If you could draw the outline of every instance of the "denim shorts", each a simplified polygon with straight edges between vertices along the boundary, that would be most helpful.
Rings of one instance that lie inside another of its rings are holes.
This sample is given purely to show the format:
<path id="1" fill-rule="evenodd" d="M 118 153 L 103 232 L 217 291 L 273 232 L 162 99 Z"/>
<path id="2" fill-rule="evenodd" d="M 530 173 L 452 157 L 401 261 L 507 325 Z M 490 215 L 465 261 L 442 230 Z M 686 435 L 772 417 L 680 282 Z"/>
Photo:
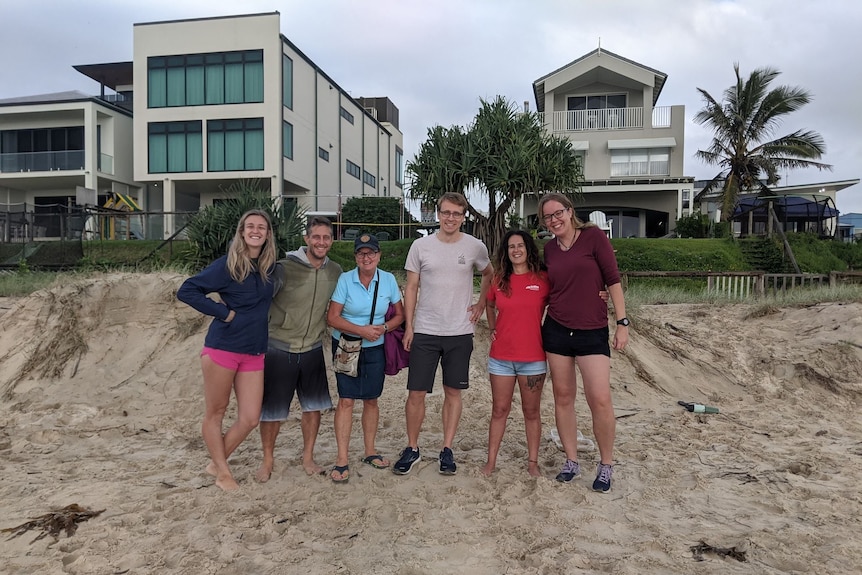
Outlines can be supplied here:
<path id="1" fill-rule="evenodd" d="M 358 376 L 352 377 L 343 373 L 336 372 L 337 391 L 340 398 L 360 400 L 378 399 L 383 392 L 385 376 L 385 363 L 384 344 L 361 348 L 358 364 Z M 332 350 L 334 355 L 338 345 L 338 340 L 332 338 Z"/>
<path id="2" fill-rule="evenodd" d="M 547 365 L 546 361 L 519 362 L 520 361 L 500 360 L 489 356 L 488 365 L 488 371 L 490 375 L 507 376 L 532 375 L 539 375 L 547 373 Z"/>

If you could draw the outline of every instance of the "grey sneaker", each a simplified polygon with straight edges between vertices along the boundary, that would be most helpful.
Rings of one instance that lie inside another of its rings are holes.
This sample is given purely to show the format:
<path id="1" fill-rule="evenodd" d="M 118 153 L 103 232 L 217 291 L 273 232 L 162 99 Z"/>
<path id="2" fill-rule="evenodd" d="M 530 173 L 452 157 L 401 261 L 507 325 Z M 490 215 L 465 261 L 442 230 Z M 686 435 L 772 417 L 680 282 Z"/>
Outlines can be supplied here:
<path id="1" fill-rule="evenodd" d="M 454 461 L 454 456 L 452 451 L 449 447 L 445 447 L 440 453 L 439 458 L 440 465 L 439 470 L 439 474 L 452 475 L 456 474 L 456 465 Z"/>
<path id="2" fill-rule="evenodd" d="M 420 454 L 418 449 L 414 449 L 409 446 L 402 451 L 400 458 L 393 467 L 393 473 L 401 475 L 407 475 L 412 469 L 420 460 Z"/>
<path id="3" fill-rule="evenodd" d="M 561 471 L 556 477 L 556 481 L 566 483 L 570 482 L 581 475 L 579 463 L 575 461 L 567 459 Z"/>
<path id="4" fill-rule="evenodd" d="M 613 472 L 613 465 L 599 463 L 597 470 L 597 476 L 591 488 L 595 491 L 603 493 L 610 491 L 611 487 L 611 480 Z"/>

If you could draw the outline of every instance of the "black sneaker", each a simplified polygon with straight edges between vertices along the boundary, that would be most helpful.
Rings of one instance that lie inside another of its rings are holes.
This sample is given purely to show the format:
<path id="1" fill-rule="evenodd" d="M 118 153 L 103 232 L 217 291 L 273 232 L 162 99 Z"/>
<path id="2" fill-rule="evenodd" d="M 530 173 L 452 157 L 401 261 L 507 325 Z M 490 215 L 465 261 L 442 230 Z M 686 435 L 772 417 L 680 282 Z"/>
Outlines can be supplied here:
<path id="1" fill-rule="evenodd" d="M 599 463 L 597 470 L 597 476 L 591 488 L 595 491 L 603 493 L 610 491 L 611 487 L 611 481 L 613 470 L 613 465 Z"/>
<path id="2" fill-rule="evenodd" d="M 567 459 L 562 469 L 555 479 L 559 482 L 567 483 L 580 476 L 580 467 L 578 462 Z"/>
<path id="3" fill-rule="evenodd" d="M 452 450 L 445 446 L 444 449 L 440 452 L 439 459 L 440 464 L 439 473 L 446 475 L 452 475 L 456 474 L 456 465 L 454 461 L 454 456 Z"/>
<path id="4" fill-rule="evenodd" d="M 393 467 L 393 473 L 400 475 L 407 475 L 412 469 L 420 460 L 420 454 L 418 449 L 414 449 L 408 446 L 402 452 L 400 458 Z"/>

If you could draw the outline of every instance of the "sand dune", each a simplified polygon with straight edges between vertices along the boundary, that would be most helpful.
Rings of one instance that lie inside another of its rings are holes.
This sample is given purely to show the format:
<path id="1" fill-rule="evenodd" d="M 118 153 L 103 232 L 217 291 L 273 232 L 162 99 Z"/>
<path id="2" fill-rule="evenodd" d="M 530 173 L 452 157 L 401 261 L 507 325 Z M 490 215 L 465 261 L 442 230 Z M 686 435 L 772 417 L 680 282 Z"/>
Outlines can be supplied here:
<path id="1" fill-rule="evenodd" d="M 648 306 L 635 310 L 630 348 L 613 358 L 612 382 L 618 419 L 614 490 L 604 496 L 589 491 L 597 453 L 581 453 L 586 476 L 566 486 L 552 480 L 564 458 L 550 439 L 543 442 L 540 458 L 544 478 L 527 476 L 522 417 L 515 405 L 494 476 L 482 478 L 491 402 L 485 365 L 488 349 L 487 328 L 478 324 L 471 383 L 455 448 L 460 473 L 452 478 L 437 474 L 436 456 L 441 438 L 441 393 L 431 395 L 421 443 L 423 462 L 405 478 L 362 464 L 357 408 L 351 452 L 351 481 L 335 486 L 324 476 L 307 477 L 299 466 L 301 445 L 298 419 L 291 418 L 279 439 L 272 481 L 259 485 L 253 478 L 261 450 L 255 433 L 231 459 L 242 490 L 223 494 L 203 471 L 207 459 L 199 428 L 203 406 L 198 358 L 207 323 L 173 296 L 183 277 L 170 274 L 111 274 L 0 303 L 0 463 L 0 528 L 12 527 L 73 502 L 104 513 L 80 525 L 75 535 L 32 541 L 38 533 L 0 539 L 1 573 L 111 574 L 116 573 L 324 574 L 339 573 L 430 574 L 683 573 L 862 573 L 862 431 L 862 304 L 825 304 L 802 308 L 767 310 L 751 305 Z M 388 379 L 381 403 L 380 449 L 391 459 L 404 447 L 405 374 Z M 317 451 L 318 462 L 331 466 L 336 452 L 331 413 L 325 415 Z M 698 563 L 690 548 L 700 542 L 744 552 L 747 562 L 706 552 Z M 677 399 L 720 406 L 719 415 L 690 414 L 677 405 Z M 542 402 L 546 434 L 554 424 L 550 385 Z M 579 397 L 580 429 L 591 438 L 589 411 Z"/>

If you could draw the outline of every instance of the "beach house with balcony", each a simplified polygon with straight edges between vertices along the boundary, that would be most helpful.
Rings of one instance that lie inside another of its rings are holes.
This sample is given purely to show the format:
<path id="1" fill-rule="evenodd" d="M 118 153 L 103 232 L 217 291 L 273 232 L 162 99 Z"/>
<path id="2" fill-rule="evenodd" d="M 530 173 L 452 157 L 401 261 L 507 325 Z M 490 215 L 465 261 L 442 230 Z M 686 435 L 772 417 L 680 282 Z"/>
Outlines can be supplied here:
<path id="1" fill-rule="evenodd" d="M 682 105 L 658 106 L 659 97 L 667 78 L 667 74 L 599 48 L 534 81 L 533 86 L 537 110 L 547 131 L 570 140 L 581 159 L 584 177 L 583 201 L 575 206 L 581 219 L 588 220 L 593 212 L 604 212 L 612 237 L 661 237 L 674 230 L 676 219 L 690 212 L 694 177 L 684 176 L 684 135 L 685 111 Z M 536 225 L 536 198 L 527 196 L 522 199 L 521 212 L 531 225 Z"/>
<path id="2" fill-rule="evenodd" d="M 134 180 L 132 168 L 132 113 L 117 102 L 123 97 L 113 94 L 111 98 L 92 96 L 76 91 L 71 91 L 0 100 L 0 241 L 10 241 L 66 235 L 62 218 L 56 217 L 76 202 L 76 189 L 100 190 L 104 194 L 136 194 L 139 187 Z M 97 202 L 94 194 L 91 203 Z"/>
<path id="3" fill-rule="evenodd" d="M 280 13 L 268 13 L 143 23 L 133 25 L 133 61 L 74 66 L 101 86 L 99 97 L 73 92 L 0 101 L 0 213 L 17 203 L 32 211 L 42 205 L 75 203 L 77 187 L 85 187 L 104 199 L 113 192 L 128 196 L 145 211 L 166 214 L 148 218 L 142 234 L 149 238 L 168 237 L 180 228 L 187 215 L 227 197 L 230 185 L 241 180 L 253 180 L 287 205 L 298 204 L 308 212 L 336 216 L 347 198 L 358 196 L 403 196 L 403 135 L 399 128 L 399 110 L 387 97 L 353 97 L 280 32 Z"/>

